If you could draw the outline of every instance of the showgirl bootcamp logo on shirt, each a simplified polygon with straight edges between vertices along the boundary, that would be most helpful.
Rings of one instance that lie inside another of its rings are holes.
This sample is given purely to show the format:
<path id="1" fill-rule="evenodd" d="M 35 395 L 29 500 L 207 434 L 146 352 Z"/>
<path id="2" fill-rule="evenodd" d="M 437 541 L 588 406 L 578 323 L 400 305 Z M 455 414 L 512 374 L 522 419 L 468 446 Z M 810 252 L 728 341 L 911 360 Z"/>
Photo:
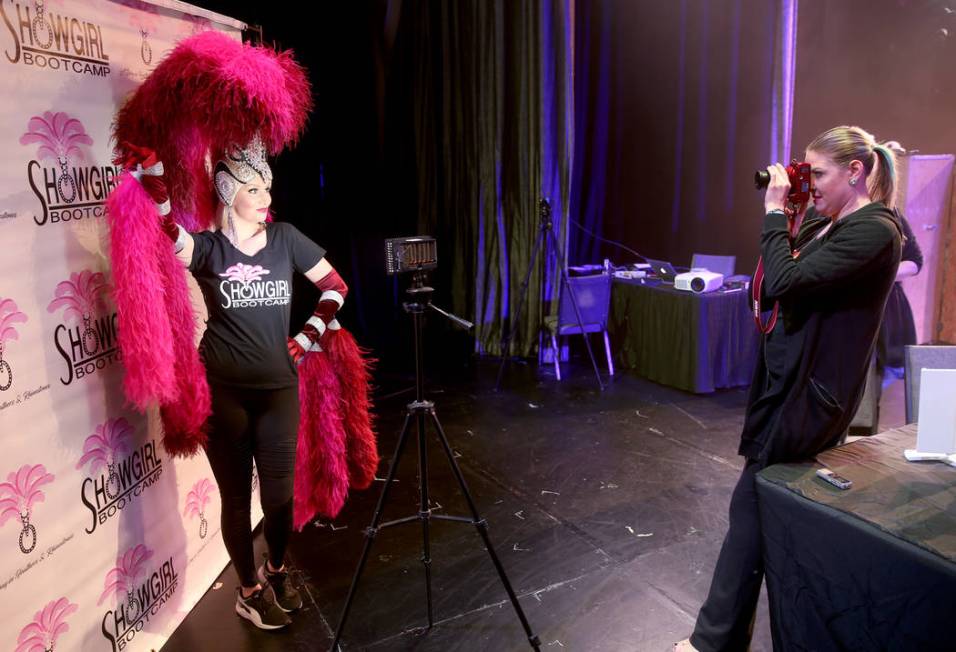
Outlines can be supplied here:
<path id="1" fill-rule="evenodd" d="M 96 77 L 105 77 L 111 73 L 110 57 L 107 52 L 101 25 L 72 13 L 68 14 L 50 5 L 62 3 L 48 0 L 34 0 L 30 2 L 0 2 L 0 16 L 9 36 L 3 36 L 5 61 L 11 64 L 19 64 L 52 71 L 63 71 Z M 73 3 L 73 7 L 82 7 L 82 3 Z"/>
<path id="2" fill-rule="evenodd" d="M 240 262 L 228 268 L 225 272 L 218 275 L 225 278 L 220 283 L 220 290 L 223 300 L 222 307 L 227 309 L 266 306 L 279 306 L 289 304 L 291 297 L 291 288 L 288 280 L 264 280 L 263 277 L 270 274 L 269 270 L 259 265 L 247 265 Z"/>
<path id="3" fill-rule="evenodd" d="M 9 361 L 10 355 L 4 360 L 4 355 L 7 351 L 10 342 L 18 340 L 19 336 L 16 325 L 28 321 L 27 315 L 19 310 L 13 299 L 0 297 L 0 393 L 11 388 L 13 381 L 13 369 Z"/>
<path id="4" fill-rule="evenodd" d="M 33 620 L 22 628 L 17 638 L 17 645 L 14 652 L 33 652 L 37 650 L 50 650 L 59 649 L 57 645 L 58 639 L 70 629 L 66 619 L 78 609 L 78 605 L 70 602 L 68 598 L 62 597 L 48 603 L 34 615 Z"/>
<path id="5" fill-rule="evenodd" d="M 83 454 L 76 465 L 77 470 L 88 466 L 88 475 L 82 482 L 80 499 L 90 513 L 92 524 L 84 530 L 91 535 L 98 526 L 115 516 L 138 498 L 162 476 L 162 462 L 155 440 L 149 440 L 136 448 L 133 440 L 134 428 L 125 418 L 119 417 L 97 425 L 93 433 L 84 440 Z"/>
<path id="6" fill-rule="evenodd" d="M 174 593 L 178 585 L 178 575 L 171 556 L 159 565 L 146 565 L 155 552 L 142 544 L 137 544 L 118 557 L 115 566 L 104 577 L 104 589 L 96 604 L 100 605 L 105 601 L 115 602 L 115 608 L 106 611 L 102 620 L 101 630 L 105 638 L 109 640 L 114 651 L 124 649 L 133 639 L 163 607 Z"/>
<path id="7" fill-rule="evenodd" d="M 57 350 L 67 365 L 66 376 L 60 378 L 62 385 L 70 385 L 74 380 L 87 377 L 106 368 L 121 359 L 117 341 L 117 316 L 115 311 L 107 312 L 105 299 L 110 290 L 103 273 L 83 270 L 71 274 L 70 279 L 57 284 L 53 299 L 46 309 L 51 313 L 63 309 L 63 323 L 57 325 L 54 332 L 54 342 Z"/>
<path id="8" fill-rule="evenodd" d="M 80 121 L 65 112 L 47 111 L 29 118 L 26 130 L 19 139 L 21 145 L 37 145 L 35 157 L 27 163 L 27 182 L 42 206 L 42 213 L 33 217 L 38 226 L 104 216 L 106 197 L 115 186 L 120 170 L 117 166 L 80 164 L 88 159 L 81 147 L 92 147 L 93 141 Z"/>
<path id="9" fill-rule="evenodd" d="M 47 472 L 42 464 L 25 464 L 15 471 L 11 471 L 7 476 L 6 482 L 0 482 L 0 527 L 8 521 L 19 521 L 21 525 L 19 536 L 19 549 L 24 554 L 28 554 L 35 549 L 37 542 L 37 529 L 31 522 L 32 512 L 35 505 L 45 500 L 45 493 L 39 488 L 54 481 L 54 475 Z"/>

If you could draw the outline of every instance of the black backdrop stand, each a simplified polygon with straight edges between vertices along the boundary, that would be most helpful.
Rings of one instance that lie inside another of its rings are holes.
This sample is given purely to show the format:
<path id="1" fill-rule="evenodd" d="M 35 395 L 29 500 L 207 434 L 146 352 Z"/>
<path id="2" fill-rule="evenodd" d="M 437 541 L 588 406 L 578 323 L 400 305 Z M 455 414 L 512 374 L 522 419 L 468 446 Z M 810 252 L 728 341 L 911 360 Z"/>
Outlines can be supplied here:
<path id="1" fill-rule="evenodd" d="M 494 391 L 499 392 L 505 367 L 510 359 L 510 347 L 517 324 L 520 324 L 521 316 L 527 301 L 530 278 L 543 244 L 547 241 L 558 258 L 557 268 L 559 273 L 559 304 L 565 287 L 566 288 L 591 361 L 600 390 L 605 389 L 588 335 L 585 331 L 577 300 L 572 287 L 569 283 L 563 250 L 559 245 L 553 230 L 552 212 L 548 199 L 541 199 L 539 203 L 539 214 L 540 220 L 539 231 L 519 293 L 519 304 L 514 318 L 508 321 L 500 347 L 502 359 L 500 363 Z M 554 355 L 560 355 L 559 351 Z M 545 260 L 545 271 L 547 265 Z M 541 328 L 539 323 L 539 333 Z"/>
<path id="2" fill-rule="evenodd" d="M 424 566 L 427 621 L 426 632 L 434 626 L 432 595 L 430 541 L 430 520 L 435 519 L 474 524 L 478 532 L 527 636 L 528 642 L 534 650 L 540 650 L 540 640 L 533 632 L 489 538 L 487 522 L 480 516 L 435 410 L 434 402 L 424 400 L 423 381 L 423 343 L 422 339 L 423 313 L 429 308 L 470 329 L 472 324 L 431 305 L 433 289 L 424 285 L 425 277 L 424 272 L 415 272 L 411 288 L 405 290 L 411 299 L 402 306 L 413 318 L 415 364 L 416 370 L 416 399 L 407 404 L 405 419 L 370 526 L 365 531 L 366 541 L 352 581 L 331 648 L 335 652 L 340 649 L 339 644 L 356 592 L 376 535 L 384 528 L 420 521 L 422 527 L 423 547 L 422 561 Z M 426 442 L 426 418 L 431 422 L 468 506 L 472 517 L 432 514 L 429 499 Z M 420 504 L 418 514 L 381 523 L 382 515 L 414 420 L 418 437 Z"/>

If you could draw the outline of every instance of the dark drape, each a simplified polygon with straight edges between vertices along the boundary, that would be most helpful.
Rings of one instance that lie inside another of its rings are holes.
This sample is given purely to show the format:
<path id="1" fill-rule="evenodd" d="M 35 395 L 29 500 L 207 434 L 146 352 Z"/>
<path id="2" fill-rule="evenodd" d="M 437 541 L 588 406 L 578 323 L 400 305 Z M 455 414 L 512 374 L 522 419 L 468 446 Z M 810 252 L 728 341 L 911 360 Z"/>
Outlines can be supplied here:
<path id="1" fill-rule="evenodd" d="M 754 0 L 676 0 L 672 2 L 626 2 L 597 0 L 576 3 L 575 99 L 575 149 L 570 218 L 608 238 L 622 242 L 648 257 L 668 259 L 678 265 L 689 265 L 693 252 L 737 255 L 737 271 L 749 272 L 756 259 L 762 197 L 753 187 L 753 170 L 769 164 L 774 53 L 779 3 Z M 570 256 L 571 263 L 596 262 L 605 255 L 619 263 L 636 261 L 630 253 L 600 243 L 572 224 Z"/>
<path id="2" fill-rule="evenodd" d="M 567 75 L 567 67 L 542 62 L 542 34 L 554 26 L 563 34 L 567 17 L 562 11 L 563 4 L 538 0 L 441 3 L 405 0 L 398 41 L 411 77 L 403 76 L 410 101 L 420 230 L 438 237 L 441 273 L 435 275 L 436 299 L 448 304 L 454 312 L 474 319 L 477 350 L 499 354 L 504 325 L 514 318 L 520 297 L 518 290 L 528 268 L 538 233 L 538 206 L 543 180 L 542 159 L 545 152 L 552 160 L 567 156 L 567 144 L 550 145 L 556 131 L 564 138 L 569 126 L 566 114 L 543 109 L 545 75 L 549 81 L 548 102 L 565 100 L 569 91 L 565 84 L 557 94 L 551 89 Z M 531 269 L 525 308 L 516 326 L 513 352 L 527 356 L 536 344 L 542 304 L 542 254 Z M 556 192 L 559 212 L 566 202 L 568 183 L 567 167 L 548 161 L 548 192 Z M 549 57 L 565 51 L 550 42 Z M 549 149 L 543 148 L 543 136 L 549 136 Z"/>
<path id="3" fill-rule="evenodd" d="M 401 307 L 408 279 L 384 276 L 382 239 L 426 233 L 438 238 L 439 267 L 431 276 L 436 304 L 477 323 L 473 340 L 436 317 L 429 320 L 430 350 L 446 361 L 475 351 L 499 354 L 504 325 L 515 316 L 525 272 L 531 268 L 527 301 L 511 352 L 527 356 L 536 347 L 545 297 L 557 295 L 552 282 L 558 260 L 555 251 L 542 251 L 532 267 L 529 261 L 539 232 L 538 203 L 543 196 L 552 200 L 558 246 L 563 248 L 570 181 L 571 137 L 571 0 L 463 0 L 459 1 L 391 0 L 316 4 L 313 19 L 291 20 L 260 2 L 205 0 L 201 4 L 263 25 L 267 42 L 293 48 L 313 79 L 317 108 L 302 145 L 278 159 L 275 203 L 280 219 L 292 221 L 329 250 L 330 261 L 342 271 L 351 288 L 342 319 L 386 366 L 408 366 L 408 335 Z M 303 299 L 296 322 L 300 323 L 311 303 Z"/>

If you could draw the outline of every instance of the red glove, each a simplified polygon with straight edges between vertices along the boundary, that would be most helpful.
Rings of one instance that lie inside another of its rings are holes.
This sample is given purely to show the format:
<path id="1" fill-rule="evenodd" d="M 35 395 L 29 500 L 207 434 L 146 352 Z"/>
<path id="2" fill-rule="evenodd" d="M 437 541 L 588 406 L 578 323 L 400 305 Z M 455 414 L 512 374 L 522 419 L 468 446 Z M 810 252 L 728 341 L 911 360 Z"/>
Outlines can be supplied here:
<path id="1" fill-rule="evenodd" d="M 299 364 L 305 355 L 306 351 L 302 347 L 294 338 L 288 338 L 288 352 L 295 365 Z"/>
<path id="2" fill-rule="evenodd" d="M 343 303 L 348 291 L 347 285 L 334 269 L 314 284 L 322 291 L 322 293 L 313 315 L 308 319 L 301 332 L 291 339 L 303 353 L 316 344 L 320 344 L 328 332 L 340 328 L 335 320 L 335 315 Z M 295 359 L 291 342 L 290 344 L 290 354 Z"/>
<path id="3" fill-rule="evenodd" d="M 178 241 L 180 233 L 180 226 L 172 219 L 168 193 L 163 177 L 164 172 L 163 165 L 153 150 L 124 142 L 123 146 L 129 153 L 123 162 L 123 166 L 131 171 L 133 175 L 141 184 L 156 204 L 159 213 L 161 217 L 161 227 L 163 231 L 174 243 Z"/>

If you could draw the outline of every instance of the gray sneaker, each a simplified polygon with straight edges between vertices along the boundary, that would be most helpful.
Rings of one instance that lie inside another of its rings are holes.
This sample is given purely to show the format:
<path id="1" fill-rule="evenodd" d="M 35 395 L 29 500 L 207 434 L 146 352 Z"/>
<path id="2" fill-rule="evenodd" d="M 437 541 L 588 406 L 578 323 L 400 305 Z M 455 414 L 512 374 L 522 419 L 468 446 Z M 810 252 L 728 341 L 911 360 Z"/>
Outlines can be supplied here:
<path id="1" fill-rule="evenodd" d="M 286 614 L 269 596 L 265 589 L 259 589 L 248 597 L 243 597 L 241 589 L 237 589 L 236 613 L 251 622 L 257 627 L 266 630 L 272 630 L 284 627 L 291 623 L 291 619 Z"/>
<path id="2" fill-rule="evenodd" d="M 287 571 L 270 572 L 267 567 L 268 561 L 264 561 L 258 570 L 258 577 L 260 581 L 264 585 L 268 584 L 273 590 L 276 603 L 284 612 L 288 613 L 296 610 L 302 607 L 303 601 L 300 594 L 294 587 L 290 579 Z"/>

